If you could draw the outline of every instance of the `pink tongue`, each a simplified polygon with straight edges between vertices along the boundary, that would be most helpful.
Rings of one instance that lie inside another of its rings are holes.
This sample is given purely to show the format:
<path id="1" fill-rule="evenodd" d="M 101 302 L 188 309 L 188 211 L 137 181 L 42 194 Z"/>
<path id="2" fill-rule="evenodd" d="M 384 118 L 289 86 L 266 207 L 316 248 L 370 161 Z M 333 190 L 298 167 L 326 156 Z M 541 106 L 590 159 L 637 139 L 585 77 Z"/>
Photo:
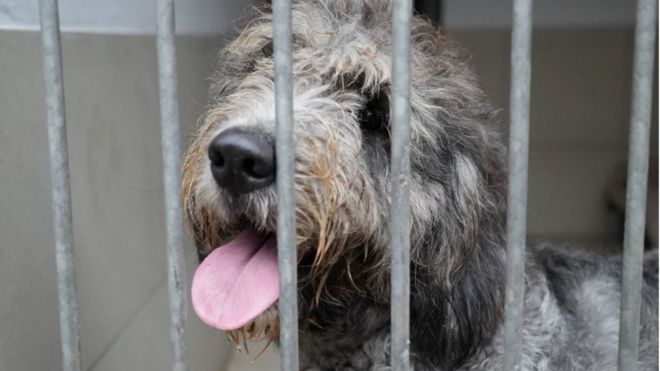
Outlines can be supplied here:
<path id="1" fill-rule="evenodd" d="M 219 247 L 209 254 L 196 270 L 192 285 L 192 302 L 195 311 L 202 320 L 209 325 L 222 330 L 231 330 L 240 328 L 269 308 L 279 298 L 279 281 L 276 242 L 276 236 L 269 237 L 250 229 L 243 232 L 233 240 L 225 245 Z"/>

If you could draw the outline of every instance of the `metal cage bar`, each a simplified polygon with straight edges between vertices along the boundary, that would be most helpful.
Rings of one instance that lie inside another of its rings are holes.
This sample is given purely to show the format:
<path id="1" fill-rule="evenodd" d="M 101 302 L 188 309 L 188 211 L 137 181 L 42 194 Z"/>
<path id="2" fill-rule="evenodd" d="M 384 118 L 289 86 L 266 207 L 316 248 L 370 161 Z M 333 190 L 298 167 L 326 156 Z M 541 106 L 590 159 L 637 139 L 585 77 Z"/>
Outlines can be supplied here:
<path id="1" fill-rule="evenodd" d="M 655 36 L 656 32 L 657 0 L 638 0 L 634 55 L 629 147 L 626 201 L 623 264 L 618 361 L 618 370 L 623 371 L 637 369 L 643 261 L 647 182 L 648 175 L 649 145 L 651 115 Z"/>
<path id="2" fill-rule="evenodd" d="M 278 199 L 278 215 L 277 236 L 280 289 L 279 305 L 281 360 L 281 370 L 299 370 L 298 345 L 297 271 L 295 203 L 294 173 L 295 167 L 294 157 L 295 153 L 293 130 L 293 90 L 292 57 L 291 0 L 274 0 L 273 7 L 275 90 L 276 142 L 276 183 Z"/>
<path id="3" fill-rule="evenodd" d="M 532 20 L 532 0 L 514 0 L 513 9 L 511 64 L 511 78 L 509 156 L 507 235 L 507 250 L 505 304 L 505 321 L 504 334 L 505 352 L 503 362 L 503 371 L 519 370 L 521 357 L 524 292 L 525 288 L 524 281 L 526 238 L 527 197 L 529 131 L 529 115 L 531 80 L 531 42 Z"/>
<path id="4" fill-rule="evenodd" d="M 410 156 L 410 36 L 412 9 L 411 0 L 401 0 L 393 2 L 392 25 L 392 74 L 392 100 L 391 187 L 390 231 L 391 273 L 391 370 L 396 371 L 410 371 L 409 347 L 410 331 L 409 325 L 410 301 L 410 210 L 409 192 Z"/>
<path id="5" fill-rule="evenodd" d="M 40 15 L 43 67 L 50 159 L 52 190 L 52 204 L 56 257 L 59 312 L 63 371 L 80 371 L 80 346 L 75 277 L 75 265 L 73 241 L 72 214 L 65 107 L 60 36 L 57 0 L 40 0 Z"/>
<path id="6" fill-rule="evenodd" d="M 177 371 L 187 371 L 186 360 L 185 328 L 186 324 L 186 291 L 183 243 L 182 206 L 180 201 L 181 187 L 181 147 L 180 124 L 177 86 L 175 32 L 174 0 L 159 0 L 157 11 L 157 47 L 161 126 L 161 139 L 163 162 L 164 192 L 166 219 L 169 300 L 170 318 L 170 334 L 172 370 Z"/>

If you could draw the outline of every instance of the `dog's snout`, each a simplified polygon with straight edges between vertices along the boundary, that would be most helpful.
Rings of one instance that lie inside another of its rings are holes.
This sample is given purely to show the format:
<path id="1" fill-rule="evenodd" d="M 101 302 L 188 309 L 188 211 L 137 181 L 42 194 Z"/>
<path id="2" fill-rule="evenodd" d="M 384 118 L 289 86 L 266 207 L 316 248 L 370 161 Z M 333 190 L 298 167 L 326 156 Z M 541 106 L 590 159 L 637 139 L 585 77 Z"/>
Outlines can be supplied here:
<path id="1" fill-rule="evenodd" d="M 210 143 L 208 149 L 208 154 L 211 164 L 211 170 L 214 178 L 219 186 L 236 195 L 250 192 L 269 185 L 275 181 L 275 154 L 273 140 L 268 136 L 261 133 L 245 131 L 240 129 L 229 129 L 217 135 Z"/>

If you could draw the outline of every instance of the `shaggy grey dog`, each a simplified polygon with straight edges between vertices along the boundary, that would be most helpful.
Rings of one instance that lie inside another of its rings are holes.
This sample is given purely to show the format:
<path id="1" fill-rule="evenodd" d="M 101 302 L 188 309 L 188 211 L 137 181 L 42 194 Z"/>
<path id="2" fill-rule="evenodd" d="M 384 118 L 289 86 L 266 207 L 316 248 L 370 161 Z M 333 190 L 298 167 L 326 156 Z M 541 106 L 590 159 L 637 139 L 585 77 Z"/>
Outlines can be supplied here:
<path id="1" fill-rule="evenodd" d="M 293 3 L 294 133 L 295 137 L 301 370 L 389 370 L 389 187 L 389 99 L 390 93 L 391 9 L 387 1 L 320 0 Z M 506 192 L 505 150 L 496 128 L 493 111 L 461 51 L 426 20 L 415 16 L 412 27 L 411 146 L 411 357 L 415 370 L 501 370 L 504 281 Z M 265 272 L 272 267 L 271 241 L 277 225 L 274 144 L 274 96 L 271 15 L 263 8 L 221 53 L 211 89 L 212 101 L 184 161 L 184 200 L 188 220 L 204 259 L 192 290 L 197 312 L 207 323 L 226 330 L 235 341 L 278 337 L 276 290 Z M 522 370 L 614 370 L 617 361 L 621 258 L 594 256 L 547 247 L 530 248 L 527 255 Z M 640 340 L 639 370 L 658 369 L 658 260 L 655 251 L 645 261 Z M 216 250 L 226 240 L 242 232 L 238 239 Z M 249 250 L 243 258 L 233 256 Z"/>

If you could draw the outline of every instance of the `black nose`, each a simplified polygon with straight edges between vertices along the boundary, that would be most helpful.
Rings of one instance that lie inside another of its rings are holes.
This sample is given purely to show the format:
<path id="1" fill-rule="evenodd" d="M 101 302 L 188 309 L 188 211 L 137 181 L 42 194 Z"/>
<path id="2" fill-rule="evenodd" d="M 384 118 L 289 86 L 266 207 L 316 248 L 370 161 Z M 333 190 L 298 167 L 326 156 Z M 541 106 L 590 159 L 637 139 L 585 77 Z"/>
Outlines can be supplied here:
<path id="1" fill-rule="evenodd" d="M 275 155 L 273 141 L 269 136 L 259 133 L 251 132 L 236 128 L 232 128 L 221 133 L 212 140 L 208 148 L 208 154 L 211 164 L 211 170 L 214 178 L 219 186 L 236 195 L 250 192 L 269 185 L 275 181 Z"/>

